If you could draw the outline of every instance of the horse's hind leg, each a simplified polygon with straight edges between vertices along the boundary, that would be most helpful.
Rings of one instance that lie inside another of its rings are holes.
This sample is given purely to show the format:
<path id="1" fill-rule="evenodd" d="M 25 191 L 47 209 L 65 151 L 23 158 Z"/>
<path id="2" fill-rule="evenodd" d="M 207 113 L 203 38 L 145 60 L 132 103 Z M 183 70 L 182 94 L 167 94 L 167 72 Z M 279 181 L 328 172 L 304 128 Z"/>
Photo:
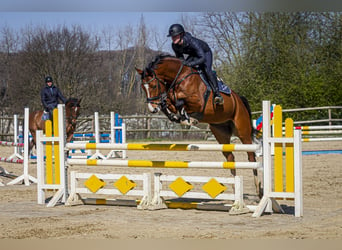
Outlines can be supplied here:
<path id="1" fill-rule="evenodd" d="M 240 139 L 243 144 L 251 144 L 253 143 L 252 136 L 252 127 L 249 119 L 245 118 L 246 119 L 235 119 L 235 132 L 236 134 Z M 258 177 L 258 174 L 257 169 L 253 169 L 254 181 L 256 189 L 257 195 L 258 193 L 259 198 L 262 198 L 263 194 L 261 186 L 261 182 Z M 247 152 L 249 162 L 256 162 L 256 159 L 255 152 Z M 248 113 L 246 111 L 245 117 L 249 117 Z"/>
<path id="2" fill-rule="evenodd" d="M 30 132 L 32 137 L 30 141 L 29 139 L 29 155 L 31 155 L 32 157 L 33 153 L 33 148 L 36 147 L 36 136 L 35 131 L 31 131 L 30 129 Z"/>
<path id="3" fill-rule="evenodd" d="M 31 155 L 33 155 L 33 151 L 34 143 L 32 139 L 29 144 L 29 155 L 33 156 Z"/>
<path id="4" fill-rule="evenodd" d="M 232 132 L 232 126 L 230 123 L 232 122 L 228 122 L 224 124 L 210 124 L 210 129 L 215 137 L 219 144 L 230 144 Z M 230 162 L 234 162 L 234 156 L 232 152 L 223 152 L 224 157 L 225 155 L 226 160 Z M 231 169 L 231 172 L 233 176 L 236 176 L 236 171 L 235 169 Z"/>

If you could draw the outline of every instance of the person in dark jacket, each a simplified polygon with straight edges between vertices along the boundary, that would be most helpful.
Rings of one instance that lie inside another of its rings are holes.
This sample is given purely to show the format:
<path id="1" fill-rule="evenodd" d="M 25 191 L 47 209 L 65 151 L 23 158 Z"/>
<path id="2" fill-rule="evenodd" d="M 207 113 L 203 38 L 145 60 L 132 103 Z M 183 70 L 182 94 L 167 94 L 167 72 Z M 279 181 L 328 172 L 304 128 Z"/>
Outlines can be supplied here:
<path id="1" fill-rule="evenodd" d="M 52 116 L 53 109 L 57 107 L 59 99 L 64 104 L 65 104 L 67 100 L 63 95 L 59 89 L 59 88 L 54 85 L 53 81 L 51 76 L 47 76 L 45 79 L 45 83 L 46 83 L 45 87 L 41 90 L 41 101 L 43 105 L 44 109 L 44 111 L 49 113 L 49 120 L 50 118 L 51 120 Z"/>
<path id="2" fill-rule="evenodd" d="M 213 90 L 214 98 L 214 103 L 221 105 L 224 103 L 223 99 L 219 91 L 217 79 L 212 69 L 212 64 L 213 58 L 211 49 L 207 43 L 199 39 L 194 37 L 189 33 L 185 31 L 182 25 L 178 24 L 174 24 L 170 26 L 169 31 L 168 37 L 172 37 L 172 49 L 174 50 L 176 57 L 182 59 L 184 65 L 191 67 L 198 66 L 205 74 L 209 83 Z M 184 54 L 189 55 L 184 61 Z"/>

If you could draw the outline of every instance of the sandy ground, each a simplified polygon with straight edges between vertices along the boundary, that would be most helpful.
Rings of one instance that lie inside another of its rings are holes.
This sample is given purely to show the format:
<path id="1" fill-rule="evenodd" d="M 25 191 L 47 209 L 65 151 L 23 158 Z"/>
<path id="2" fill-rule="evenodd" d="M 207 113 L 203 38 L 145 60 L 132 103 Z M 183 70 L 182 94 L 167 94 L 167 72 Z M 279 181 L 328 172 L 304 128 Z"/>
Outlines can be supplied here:
<path id="1" fill-rule="evenodd" d="M 313 155 L 303 156 L 304 217 L 298 219 L 292 215 L 293 209 L 293 201 L 280 201 L 287 214 L 268 214 L 258 218 L 252 218 L 251 213 L 234 216 L 230 215 L 226 212 L 176 209 L 168 209 L 151 211 L 147 210 L 139 210 L 133 207 L 82 205 L 68 207 L 61 205 L 51 208 L 37 204 L 37 192 L 35 184 L 29 186 L 19 185 L 0 187 L 0 239 L 342 239 L 342 154 L 327 154 L 325 155 Z M 163 152 L 129 151 L 128 159 L 179 160 L 206 161 L 210 160 L 219 161 L 224 160 L 222 153 L 202 152 L 177 152 L 167 153 Z M 81 167 L 73 169 L 82 172 L 111 173 L 130 173 L 159 172 L 149 169 L 134 169 L 106 167 Z M 251 170 L 239 170 L 238 175 L 244 176 L 244 194 L 250 198 L 246 202 L 251 204 L 255 203 L 256 198 Z M 323 143 L 311 142 L 303 144 L 303 150 L 326 149 L 342 149 L 342 142 L 327 142 Z M 229 170 L 203 170 L 194 169 L 186 171 L 186 175 L 221 176 L 230 176 Z M 22 166 L 0 162 L 0 166 L 16 175 L 22 175 Z M 1 156 L 8 156 L 12 154 L 13 148 L 0 147 Z M 178 169 L 167 169 L 162 172 L 182 175 L 185 170 Z M 30 175 L 36 176 L 36 163 L 32 161 L 30 165 Z M 236 153 L 236 161 L 246 161 L 247 157 L 242 153 Z M 0 176 L 0 180 L 4 183 L 10 182 L 10 178 Z"/>

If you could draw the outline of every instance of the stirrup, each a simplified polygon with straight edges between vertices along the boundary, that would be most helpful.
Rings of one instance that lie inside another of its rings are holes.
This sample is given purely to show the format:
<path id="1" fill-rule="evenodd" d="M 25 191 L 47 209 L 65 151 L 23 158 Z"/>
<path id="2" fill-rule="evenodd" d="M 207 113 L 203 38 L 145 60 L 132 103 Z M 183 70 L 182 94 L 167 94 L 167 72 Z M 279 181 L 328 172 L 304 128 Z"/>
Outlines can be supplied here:
<path id="1" fill-rule="evenodd" d="M 224 100 L 222 96 L 220 95 L 218 95 L 214 97 L 214 103 L 219 105 L 223 105 L 224 104 Z"/>

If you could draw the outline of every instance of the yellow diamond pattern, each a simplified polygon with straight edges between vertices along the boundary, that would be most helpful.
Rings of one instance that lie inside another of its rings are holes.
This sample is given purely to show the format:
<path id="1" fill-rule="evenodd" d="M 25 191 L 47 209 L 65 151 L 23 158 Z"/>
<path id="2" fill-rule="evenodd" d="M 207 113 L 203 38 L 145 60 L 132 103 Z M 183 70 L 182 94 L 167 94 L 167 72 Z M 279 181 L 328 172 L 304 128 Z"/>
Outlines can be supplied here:
<path id="1" fill-rule="evenodd" d="M 133 181 L 129 180 L 126 176 L 122 176 L 121 178 L 116 181 L 113 185 L 123 194 L 125 194 L 129 191 L 136 187 L 137 184 Z"/>
<path id="2" fill-rule="evenodd" d="M 86 180 L 84 184 L 91 192 L 96 193 L 99 189 L 103 188 L 106 184 L 105 182 L 94 175 L 91 176 L 91 177 Z"/>
<path id="3" fill-rule="evenodd" d="M 210 197 L 214 198 L 225 191 L 227 188 L 227 187 L 218 182 L 216 179 L 212 178 L 211 180 L 204 185 L 203 184 L 202 188 L 205 192 L 209 194 Z"/>
<path id="4" fill-rule="evenodd" d="M 176 193 L 179 197 L 183 196 L 186 192 L 190 191 L 193 187 L 190 183 L 186 182 L 183 178 L 179 177 L 176 180 L 169 185 L 169 188 Z"/>

